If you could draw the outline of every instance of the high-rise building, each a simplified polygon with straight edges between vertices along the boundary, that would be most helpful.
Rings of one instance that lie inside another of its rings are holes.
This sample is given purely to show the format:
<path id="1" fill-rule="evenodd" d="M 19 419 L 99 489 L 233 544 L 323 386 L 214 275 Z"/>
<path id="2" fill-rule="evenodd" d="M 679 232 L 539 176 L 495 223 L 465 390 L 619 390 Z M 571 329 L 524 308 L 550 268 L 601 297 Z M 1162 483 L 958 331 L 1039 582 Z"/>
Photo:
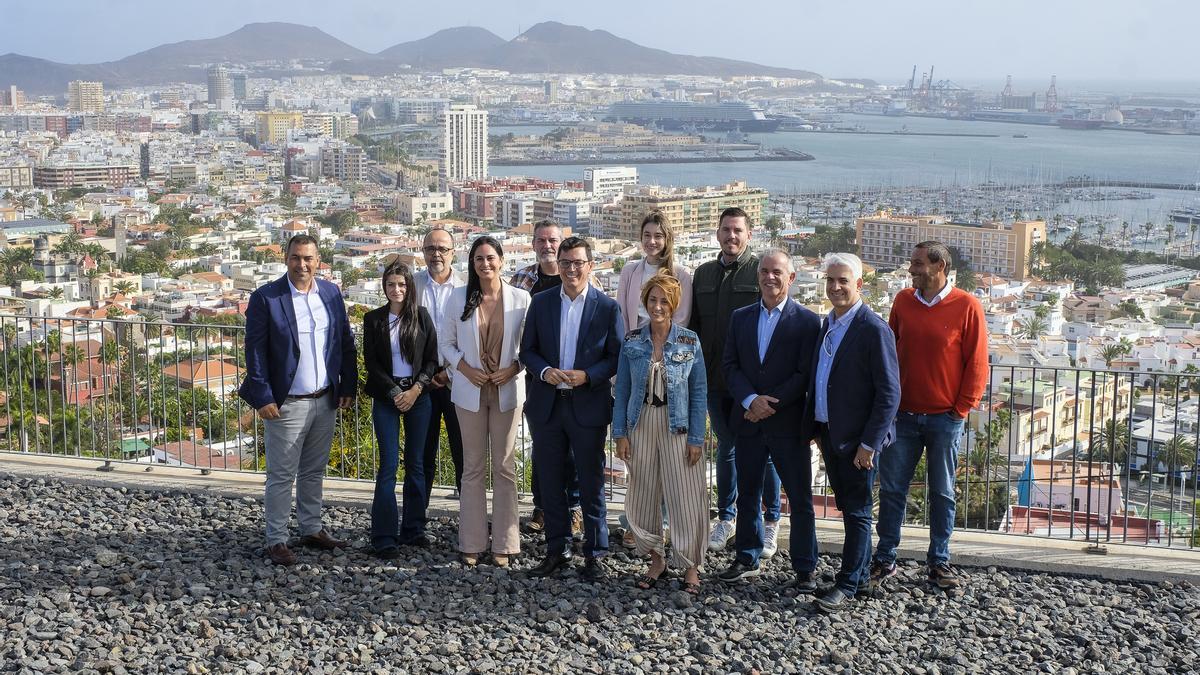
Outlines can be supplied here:
<path id="1" fill-rule="evenodd" d="M 272 144 L 287 141 L 287 131 L 302 128 L 304 121 L 303 114 L 299 112 L 272 112 L 257 113 L 257 120 L 256 129 L 258 144 Z"/>
<path id="2" fill-rule="evenodd" d="M 622 193 L 625 187 L 638 184 L 638 171 L 636 167 L 596 167 L 584 169 L 584 190 L 598 196 L 602 196 Z"/>
<path id="3" fill-rule="evenodd" d="M 230 74 L 230 78 L 232 83 L 233 93 L 235 100 L 242 101 L 246 100 L 247 96 L 247 75 L 243 72 Z"/>
<path id="4" fill-rule="evenodd" d="M 222 65 L 217 65 L 209 68 L 207 72 L 208 92 L 208 103 L 218 105 L 223 101 L 232 101 L 234 98 L 233 82 L 227 70 Z"/>
<path id="5" fill-rule="evenodd" d="M 473 105 L 462 105 L 456 104 L 450 106 L 442 115 L 443 138 L 439 177 L 441 186 L 444 191 L 449 183 L 472 179 L 485 179 L 488 175 L 488 112 Z"/>
<path id="6" fill-rule="evenodd" d="M 976 272 L 997 275 L 1018 280 L 1028 279 L 1030 252 L 1033 244 L 1046 241 L 1046 226 L 1043 220 L 1019 221 L 1009 224 L 1000 222 L 958 223 L 939 215 L 892 215 L 885 212 L 874 216 L 856 219 L 856 225 L 859 254 L 864 262 L 880 268 L 900 268 L 907 265 L 916 243 L 932 240 L 940 241 L 958 252 L 953 262 L 956 267 L 966 263 Z"/>
<path id="7" fill-rule="evenodd" d="M 341 143 L 343 144 L 325 146 L 320 149 L 320 157 L 321 175 L 343 181 L 363 181 L 365 176 L 366 158 L 363 148 L 355 144 Z"/>
<path id="8" fill-rule="evenodd" d="M 102 82 L 90 81 L 71 81 L 68 85 L 68 107 L 70 111 L 91 112 L 102 112 L 104 108 L 104 91 Z"/>
<path id="9" fill-rule="evenodd" d="M 749 187 L 745 181 L 736 181 L 722 186 L 697 188 L 680 188 L 656 186 L 641 186 L 636 189 L 626 190 L 620 204 L 621 214 L 616 230 L 604 234 L 633 241 L 639 238 L 638 228 L 645 215 L 654 210 L 660 211 L 676 232 L 711 229 L 715 231 L 721 211 L 730 207 L 738 207 L 746 211 L 752 226 L 760 224 L 763 209 L 768 199 L 768 193 L 765 189 Z"/>
<path id="10" fill-rule="evenodd" d="M 13 110 L 17 110 L 23 106 L 26 100 L 24 92 L 13 85 L 4 89 L 0 89 L 0 107 L 9 108 Z"/>

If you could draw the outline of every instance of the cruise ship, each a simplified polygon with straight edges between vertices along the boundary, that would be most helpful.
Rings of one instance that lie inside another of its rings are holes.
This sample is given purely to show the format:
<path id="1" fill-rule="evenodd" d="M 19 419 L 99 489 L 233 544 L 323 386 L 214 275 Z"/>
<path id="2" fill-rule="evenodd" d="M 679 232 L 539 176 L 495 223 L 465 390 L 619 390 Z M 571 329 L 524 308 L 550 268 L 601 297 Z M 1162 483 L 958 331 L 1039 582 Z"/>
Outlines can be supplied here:
<path id="1" fill-rule="evenodd" d="M 739 131 L 747 133 L 769 133 L 778 130 L 781 120 L 767 118 L 762 109 L 743 102 L 725 102 L 714 104 L 668 101 L 626 101 L 612 104 L 604 118 L 610 121 L 622 121 L 648 126 L 654 126 L 666 130 Z"/>

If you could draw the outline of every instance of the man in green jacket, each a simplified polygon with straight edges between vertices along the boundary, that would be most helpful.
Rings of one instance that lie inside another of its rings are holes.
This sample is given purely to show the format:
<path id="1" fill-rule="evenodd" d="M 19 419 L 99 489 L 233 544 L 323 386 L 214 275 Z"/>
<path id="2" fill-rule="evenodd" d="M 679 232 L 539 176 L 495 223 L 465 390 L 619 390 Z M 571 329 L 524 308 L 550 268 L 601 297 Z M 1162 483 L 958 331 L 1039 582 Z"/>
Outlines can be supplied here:
<path id="1" fill-rule="evenodd" d="M 721 366 L 730 318 L 734 310 L 760 301 L 757 271 L 759 261 L 749 247 L 753 229 L 750 220 L 743 208 L 731 207 L 721 211 L 716 238 L 722 251 L 717 259 L 700 265 L 693 276 L 693 305 L 688 327 L 699 335 L 707 369 L 709 418 L 711 427 L 717 438 L 717 509 L 719 519 L 710 536 L 709 545 L 710 550 L 721 550 L 733 536 L 737 497 L 734 438 L 730 425 L 730 416 L 743 409 L 731 399 Z M 771 557 L 777 549 L 778 522 L 780 517 L 780 480 L 773 465 L 769 463 L 764 478 L 763 500 L 766 505 L 763 557 Z"/>

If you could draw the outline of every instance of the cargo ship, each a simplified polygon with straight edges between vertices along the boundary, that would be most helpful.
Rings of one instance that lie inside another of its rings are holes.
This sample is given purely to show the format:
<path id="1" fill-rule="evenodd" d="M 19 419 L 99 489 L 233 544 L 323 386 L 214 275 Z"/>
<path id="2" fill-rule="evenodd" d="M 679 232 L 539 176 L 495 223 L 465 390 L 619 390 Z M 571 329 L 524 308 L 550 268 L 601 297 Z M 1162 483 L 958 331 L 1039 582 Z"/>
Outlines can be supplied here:
<path id="1" fill-rule="evenodd" d="M 1097 119 L 1069 118 L 1060 118 L 1057 123 L 1059 127 L 1064 129 L 1087 130 L 1101 129 L 1105 121 Z"/>
<path id="2" fill-rule="evenodd" d="M 745 133 L 768 133 L 776 131 L 782 120 L 768 118 L 762 109 L 744 102 L 725 102 L 710 104 L 670 101 L 623 101 L 611 105 L 604 118 L 609 121 L 621 121 L 668 130 L 725 131 L 739 131 Z"/>

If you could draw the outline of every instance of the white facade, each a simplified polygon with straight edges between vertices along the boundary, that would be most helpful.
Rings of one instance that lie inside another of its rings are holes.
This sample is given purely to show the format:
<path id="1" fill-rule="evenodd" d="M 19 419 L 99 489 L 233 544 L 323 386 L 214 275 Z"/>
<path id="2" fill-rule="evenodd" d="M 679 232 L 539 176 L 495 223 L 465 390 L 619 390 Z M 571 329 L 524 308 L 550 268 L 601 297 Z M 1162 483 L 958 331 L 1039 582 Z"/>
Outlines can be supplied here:
<path id="1" fill-rule="evenodd" d="M 439 172 L 440 183 L 444 191 L 449 183 L 471 179 L 483 179 L 488 177 L 488 112 L 473 105 L 451 105 L 442 115 L 443 131 L 441 161 Z"/>
<path id="2" fill-rule="evenodd" d="M 585 169 L 584 174 L 584 189 L 596 196 L 621 194 L 626 186 L 638 185 L 638 172 L 636 167 L 594 167 Z"/>
<path id="3" fill-rule="evenodd" d="M 453 211 L 452 198 L 450 192 L 434 192 L 419 195 L 401 194 L 397 196 L 396 201 L 397 218 L 401 223 L 412 224 L 419 218 L 425 221 L 440 219 Z"/>

